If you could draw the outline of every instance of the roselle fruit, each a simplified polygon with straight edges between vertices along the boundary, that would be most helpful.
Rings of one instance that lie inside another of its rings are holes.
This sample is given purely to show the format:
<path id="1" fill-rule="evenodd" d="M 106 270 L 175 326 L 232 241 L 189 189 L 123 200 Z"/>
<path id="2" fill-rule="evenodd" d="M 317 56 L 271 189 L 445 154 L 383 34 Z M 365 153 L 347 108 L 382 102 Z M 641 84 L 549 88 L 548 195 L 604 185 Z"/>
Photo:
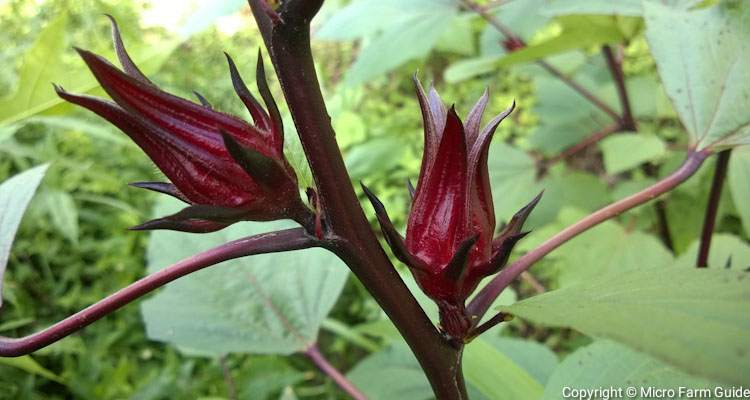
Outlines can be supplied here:
<path id="1" fill-rule="evenodd" d="M 280 114 L 267 86 L 262 59 L 259 52 L 257 68 L 257 85 L 268 110 L 258 103 L 244 83 L 232 59 L 227 55 L 232 82 L 236 92 L 249 111 L 254 121 L 252 125 L 237 117 L 214 110 L 204 98 L 196 93 L 201 105 L 162 91 L 145 76 L 132 61 L 125 49 L 116 22 L 110 16 L 116 53 L 124 72 L 100 56 L 81 49 L 76 49 L 101 85 L 113 101 L 69 93 L 59 86 L 54 87 L 61 98 L 90 110 L 111 122 L 131 138 L 169 179 L 171 183 L 155 182 L 138 182 L 131 185 L 171 195 L 190 205 L 176 214 L 146 222 L 131 229 L 166 229 L 200 233 L 216 231 L 241 220 L 263 221 L 281 219 L 292 219 L 304 225 L 309 223 L 311 213 L 301 200 L 296 175 L 283 153 L 283 128 Z"/>
<path id="2" fill-rule="evenodd" d="M 439 307 L 441 329 L 452 338 L 465 339 L 474 323 L 466 312 L 465 303 L 482 279 L 498 272 L 507 261 L 513 247 L 525 234 L 521 229 L 526 219 L 539 200 L 539 195 L 516 214 L 494 239 L 495 219 L 487 162 L 490 141 L 497 127 L 512 111 L 515 104 L 493 119 L 482 129 L 480 124 L 489 96 L 487 90 L 469 113 L 464 124 L 453 107 L 447 109 L 434 87 L 426 95 L 421 83 L 414 78 L 424 123 L 424 150 L 418 184 L 414 191 L 405 240 L 393 226 L 383 205 L 368 188 L 363 187 L 374 207 L 385 238 L 397 258 L 408 266 L 420 287 Z"/>

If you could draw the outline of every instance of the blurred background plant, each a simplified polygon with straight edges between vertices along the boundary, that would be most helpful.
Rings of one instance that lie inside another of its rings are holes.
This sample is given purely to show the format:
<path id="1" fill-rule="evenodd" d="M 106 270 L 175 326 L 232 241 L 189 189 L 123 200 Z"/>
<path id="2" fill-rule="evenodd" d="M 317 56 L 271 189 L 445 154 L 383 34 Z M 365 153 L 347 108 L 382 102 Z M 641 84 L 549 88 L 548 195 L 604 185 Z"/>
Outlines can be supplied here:
<path id="1" fill-rule="evenodd" d="M 498 113 L 516 99 L 517 111 L 500 127 L 489 156 L 496 212 L 502 222 L 544 187 L 545 196 L 528 223 L 535 232 L 519 246 L 522 252 L 583 215 L 644 187 L 678 167 L 689 140 L 661 84 L 646 38 L 640 1 L 624 1 L 618 5 L 596 1 L 510 0 L 472 3 L 452 0 L 379 1 L 369 0 L 329 0 L 315 22 L 314 49 L 333 122 L 353 182 L 364 181 L 387 205 L 394 222 L 403 227 L 409 204 L 406 180 L 417 181 L 422 144 L 421 119 L 410 77 L 417 70 L 422 79 L 432 80 L 444 99 L 454 100 L 461 116 L 488 85 L 491 92 L 490 111 Z M 41 163 L 51 164 L 19 230 L 5 276 L 0 334 L 13 337 L 35 331 L 88 305 L 144 275 L 208 246 L 210 241 L 267 230 L 267 224 L 242 224 L 208 239 L 176 233 L 145 234 L 125 231 L 170 204 L 147 192 L 127 187 L 126 182 L 158 180 L 160 174 L 125 136 L 94 116 L 59 102 L 50 83 L 60 83 L 72 92 L 103 93 L 70 46 L 88 48 L 113 59 L 107 13 L 118 19 L 126 44 L 147 75 L 168 91 L 188 98 L 197 90 L 218 109 L 248 117 L 232 90 L 222 50 L 232 55 L 249 81 L 261 40 L 244 1 L 7 0 L 0 4 L 0 107 L 0 181 Z M 163 289 L 138 306 L 128 306 L 79 333 L 28 357 L 0 360 L 0 398 L 17 399 L 346 398 L 301 352 L 316 340 L 323 353 L 373 399 L 427 399 L 431 394 L 420 369 L 378 306 L 335 259 L 316 251 L 303 260 L 296 252 L 282 262 L 260 257 L 221 266 Z M 638 268 L 645 258 L 656 266 L 693 265 L 712 176 L 712 162 L 668 197 L 661 207 L 643 206 L 576 239 L 546 259 L 501 299 L 502 304 L 579 281 L 603 271 Z M 616 356 L 624 360 L 620 368 L 645 365 L 638 376 L 653 382 L 689 382 L 700 387 L 708 382 L 612 342 L 592 339 L 574 331 L 516 320 L 493 331 L 466 349 L 466 371 L 473 398 L 555 398 L 557 387 Z M 740 148 L 734 153 L 719 211 L 710 265 L 745 270 L 750 264 L 749 150 Z M 611 124 L 607 114 L 531 61 L 544 59 L 618 111 L 617 89 L 600 49 L 610 44 L 623 67 L 638 132 L 613 132 L 577 149 L 577 144 Z M 289 155 L 303 182 L 311 181 L 288 114 L 284 111 Z M 531 46 L 508 55 L 492 18 L 499 20 Z M 256 284 L 232 285 L 248 266 L 269 291 L 259 296 Z M 611 368 L 590 384 L 617 384 L 621 374 Z M 284 269 L 286 263 L 294 274 L 263 274 L 271 268 Z M 713 7 L 717 2 L 685 1 L 686 6 Z M 283 310 L 270 312 L 262 306 L 270 302 Z M 186 289 L 198 284 L 205 289 L 199 295 Z M 279 322 L 287 318 L 295 328 L 290 331 Z M 208 324 L 212 316 L 232 323 Z M 295 293 L 305 293 L 300 302 L 290 301 Z M 508 385 L 523 388 L 508 395 Z"/>

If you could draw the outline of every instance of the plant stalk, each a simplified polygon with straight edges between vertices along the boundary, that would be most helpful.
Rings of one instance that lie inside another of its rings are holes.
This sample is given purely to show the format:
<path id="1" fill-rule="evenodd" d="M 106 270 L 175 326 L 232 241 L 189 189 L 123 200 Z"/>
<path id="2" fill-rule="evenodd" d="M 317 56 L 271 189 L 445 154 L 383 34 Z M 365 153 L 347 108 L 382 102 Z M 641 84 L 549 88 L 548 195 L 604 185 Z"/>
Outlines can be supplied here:
<path id="1" fill-rule="evenodd" d="M 328 376 L 346 393 L 354 400 L 367 400 L 366 395 L 360 391 L 357 387 L 330 363 L 320 351 L 317 344 L 313 344 L 304 353 L 320 370 Z"/>
<path id="2" fill-rule="evenodd" d="M 248 0 L 270 55 L 314 177 L 327 228 L 325 235 L 336 243 L 328 248 L 349 266 L 390 318 L 407 342 L 423 369 L 438 399 L 445 400 L 463 400 L 467 398 L 466 391 L 460 371 L 460 350 L 446 341 L 426 315 L 398 274 L 380 245 L 363 212 L 345 167 L 322 95 L 314 66 L 310 45 L 310 22 L 324 0 L 287 0 L 270 13 L 265 0 Z"/>
<path id="3" fill-rule="evenodd" d="M 476 320 L 480 321 L 492 303 L 510 283 L 539 260 L 569 240 L 591 228 L 628 210 L 645 203 L 671 190 L 686 180 L 694 174 L 710 154 L 708 150 L 696 151 L 690 150 L 686 159 L 681 167 L 665 178 L 645 189 L 637 193 L 609 205 L 589 215 L 558 233 L 518 259 L 499 273 L 496 277 L 477 294 L 468 306 L 469 315 L 477 316 Z"/>
<path id="4" fill-rule="evenodd" d="M 727 172 L 729 160 L 731 155 L 731 150 L 725 150 L 718 153 L 715 169 L 704 219 L 699 250 L 696 263 L 696 267 L 701 268 L 707 268 L 710 249 L 723 187 Z"/>
<path id="5" fill-rule="evenodd" d="M 0 357 L 15 357 L 25 355 L 51 344 L 83 328 L 152 291 L 181 277 L 228 260 L 251 255 L 289 251 L 320 246 L 320 242 L 305 233 L 301 227 L 287 230 L 257 235 L 232 241 L 195 255 L 145 277 L 116 292 L 79 312 L 70 316 L 43 330 L 21 338 L 0 337 Z"/>
<path id="6" fill-rule="evenodd" d="M 616 87 L 622 111 L 620 121 L 621 129 L 626 130 L 633 131 L 637 130 L 636 123 L 632 112 L 624 75 L 621 62 L 615 55 L 612 49 L 609 45 L 605 45 L 601 48 Z"/>

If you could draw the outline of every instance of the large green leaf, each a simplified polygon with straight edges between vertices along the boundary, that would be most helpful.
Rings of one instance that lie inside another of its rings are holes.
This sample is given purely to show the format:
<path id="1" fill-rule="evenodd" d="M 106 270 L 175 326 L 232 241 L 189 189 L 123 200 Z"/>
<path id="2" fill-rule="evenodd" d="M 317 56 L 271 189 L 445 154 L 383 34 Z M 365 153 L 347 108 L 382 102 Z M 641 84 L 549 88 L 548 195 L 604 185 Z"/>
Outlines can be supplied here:
<path id="1" fill-rule="evenodd" d="M 480 75 L 492 73 L 497 70 L 497 63 L 499 59 L 499 56 L 489 56 L 487 57 L 483 57 L 461 60 L 450 65 L 444 72 L 444 79 L 449 83 L 455 83 L 470 79 Z"/>
<path id="2" fill-rule="evenodd" d="M 606 273 L 615 273 L 629 271 L 637 271 L 645 267 L 654 268 L 664 268 L 670 266 L 674 261 L 673 256 L 656 237 L 636 230 L 629 230 L 614 221 L 607 221 L 573 239 L 560 249 L 549 256 L 549 260 L 553 262 L 552 266 L 557 273 L 559 284 L 563 287 L 589 280 Z M 563 209 L 558 219 L 561 223 L 561 227 L 569 226 L 586 216 L 577 210 Z M 648 260 L 648 266 L 643 266 L 643 260 Z M 555 227 L 553 231 L 557 232 L 560 228 Z"/>
<path id="3" fill-rule="evenodd" d="M 505 2 L 492 11 L 493 15 L 497 19 L 527 42 L 533 38 L 537 31 L 549 22 L 549 18 L 541 13 L 545 6 L 546 0 L 527 0 L 523 1 L 511 1 Z M 505 37 L 491 24 L 486 24 L 480 38 L 480 55 L 485 57 L 505 54 L 505 50 L 501 44 Z"/>
<path id="4" fill-rule="evenodd" d="M 506 221 L 522 207 L 543 190 L 544 194 L 539 204 L 531 215 L 525 227 L 531 229 L 544 225 L 555 220 L 560 210 L 567 206 L 589 211 L 595 210 L 608 202 L 606 187 L 599 179 L 590 174 L 561 168 L 552 170 L 549 175 L 540 181 L 536 179 L 536 168 L 534 159 L 520 149 L 499 142 L 491 144 L 488 162 L 497 221 Z"/>
<path id="5" fill-rule="evenodd" d="M 605 274 L 596 278 L 524 300 L 509 307 L 500 307 L 507 312 L 546 325 L 574 328 L 588 335 L 612 339 L 644 352 L 688 372 L 729 383 L 740 384 L 747 383 L 747 372 L 750 368 L 750 354 L 747 339 L 750 335 L 750 287 L 748 283 L 750 273 L 718 269 L 685 269 L 669 267 Z"/>
<path id="6" fill-rule="evenodd" d="M 357 59 L 345 76 L 345 82 L 350 85 L 356 85 L 375 78 L 411 59 L 425 56 L 437 43 L 447 29 L 451 26 L 457 11 L 455 2 L 448 0 L 417 0 L 406 2 L 395 0 L 361 0 L 351 4 L 343 9 L 323 26 L 317 34 L 320 39 L 338 40 L 365 39 Z"/>
<path id="7" fill-rule="evenodd" d="M 100 86 L 81 60 L 71 65 L 65 62 L 65 54 L 72 51 L 65 39 L 68 26 L 67 16 L 63 13 L 50 22 L 41 32 L 35 42 L 24 56 L 19 72 L 18 85 L 14 93 L 0 100 L 0 126 L 10 124 L 49 110 L 63 102 L 53 90 L 52 83 L 60 84 L 68 90 L 77 93 L 89 92 Z M 163 42 L 155 46 L 135 45 L 129 47 L 135 59 L 142 71 L 146 73 L 152 72 L 159 68 L 180 42 L 174 40 Z"/>
<path id="8" fill-rule="evenodd" d="M 172 343 L 185 350 L 201 354 L 216 355 L 233 352 L 288 354 L 303 350 L 316 340 L 320 325 L 335 302 L 345 282 L 348 269 L 334 256 L 321 248 L 299 251 L 255 256 L 227 262 L 219 266 L 200 271 L 171 284 L 143 304 L 142 310 L 148 336 L 153 339 Z M 242 236 L 288 228 L 291 224 L 280 222 L 268 223 L 239 223 L 214 234 L 196 235 L 165 231 L 155 232 L 151 237 L 148 253 L 149 271 L 153 272 L 198 252 Z M 176 211 L 174 201 L 164 201 L 156 209 L 156 215 L 163 215 Z"/>
<path id="9" fill-rule="evenodd" d="M 655 161 L 666 154 L 666 144 L 657 136 L 653 134 L 641 133 L 642 134 L 624 133 L 607 137 L 598 144 L 602 151 L 605 169 L 610 174 L 617 174 L 629 170 L 649 161 Z"/>
<path id="10" fill-rule="evenodd" d="M 545 15 L 555 16 L 572 14 L 605 15 L 640 16 L 642 13 L 641 4 L 641 0 L 619 0 L 615 1 L 607 0 L 578 0 L 574 1 L 566 0 L 546 0 L 546 4 L 542 12 Z"/>
<path id="11" fill-rule="evenodd" d="M 612 123 L 611 117 L 584 98 L 576 93 L 563 82 L 547 74 L 535 76 L 537 102 L 533 111 L 540 116 L 540 122 L 530 139 L 531 145 L 546 155 L 555 155 L 597 131 L 601 130 Z M 590 63 L 578 68 L 569 76 L 581 85 L 605 100 L 615 109 L 616 100 L 614 87 L 611 82 L 602 63 Z"/>
<path id="12" fill-rule="evenodd" d="M 624 389 L 631 387 L 636 387 L 638 391 L 635 396 L 628 395 L 627 398 L 638 399 L 650 399 L 656 397 L 652 396 L 644 397 L 640 392 L 640 388 L 677 389 L 681 387 L 693 389 L 706 388 L 715 388 L 717 384 L 691 376 L 659 361 L 653 357 L 643 354 L 611 341 L 601 340 L 579 349 L 563 360 L 553 374 L 545 388 L 543 400 L 557 400 L 562 397 L 564 388 L 586 389 L 621 388 L 625 394 Z"/>
<path id="13" fill-rule="evenodd" d="M 642 16 L 643 12 L 641 5 L 641 0 L 577 0 L 573 1 L 569 0 L 544 0 L 546 3 L 541 13 L 548 16 L 555 16 L 575 14 L 594 15 L 608 15 L 631 16 L 633 17 Z M 657 0 L 664 4 L 667 4 L 684 9 L 689 9 L 698 5 L 706 0 Z M 650 1 L 658 1 L 656 0 L 647 0 Z"/>
<path id="14" fill-rule="evenodd" d="M 353 369 L 348 374 L 348 378 L 372 400 L 427 400 L 434 396 L 425 375 L 414 356 L 404 342 L 395 343 L 376 353 L 372 354 L 363 360 Z"/>
<path id="15" fill-rule="evenodd" d="M 12 243 L 23 215 L 39 184 L 44 176 L 48 166 L 45 164 L 31 169 L 12 177 L 4 182 L 0 186 L 0 307 L 2 304 L 2 285 L 4 272 L 6 268 Z"/>
<path id="16" fill-rule="evenodd" d="M 489 399 L 493 400 L 512 399 L 530 399 L 539 398 L 544 384 L 557 365 L 557 359 L 553 352 L 538 343 L 518 339 L 490 337 L 475 340 L 466 346 L 464 357 L 464 370 L 472 400 Z M 403 342 L 394 342 L 383 350 L 373 354 L 361 361 L 348 375 L 354 384 L 365 392 L 371 400 L 416 400 L 433 398 L 432 392 L 422 370 L 417 361 Z"/>
<path id="17" fill-rule="evenodd" d="M 484 340 L 476 340 L 464 348 L 464 371 L 468 381 L 489 399 L 515 399 L 522 400 L 539 398 L 543 390 L 543 385 L 517 364 L 507 355 Z"/>
<path id="18" fill-rule="evenodd" d="M 744 230 L 747 236 L 750 236 L 750 200 L 750 169 L 750 147 L 743 147 L 731 151 L 728 174 L 728 181 L 730 188 L 733 201 L 739 215 L 741 219 Z"/>
<path id="19" fill-rule="evenodd" d="M 748 270 L 750 267 L 750 246 L 740 238 L 731 234 L 719 233 L 714 233 L 711 243 L 708 262 L 708 267 L 715 268 L 731 268 L 737 270 Z M 687 249 L 685 252 L 680 255 L 676 261 L 676 265 L 682 267 L 691 268 L 696 266 L 698 252 L 700 244 L 700 239 L 696 239 Z"/>
<path id="20" fill-rule="evenodd" d="M 750 142 L 750 83 L 750 27 L 750 3 L 743 1 L 727 1 L 708 8 L 689 10 L 673 8 L 653 2 L 643 2 L 646 25 L 646 36 L 668 95 L 690 136 L 690 143 L 700 148 L 733 146 Z"/>
<path id="21" fill-rule="evenodd" d="M 499 60 L 498 65 L 503 66 L 526 62 L 534 61 L 557 54 L 578 49 L 583 49 L 604 44 L 622 42 L 627 36 L 627 32 L 623 31 L 617 18 L 605 16 L 582 16 L 577 15 L 560 17 L 559 22 L 561 29 L 561 33 L 553 38 L 529 45 L 521 49 L 508 54 Z"/>

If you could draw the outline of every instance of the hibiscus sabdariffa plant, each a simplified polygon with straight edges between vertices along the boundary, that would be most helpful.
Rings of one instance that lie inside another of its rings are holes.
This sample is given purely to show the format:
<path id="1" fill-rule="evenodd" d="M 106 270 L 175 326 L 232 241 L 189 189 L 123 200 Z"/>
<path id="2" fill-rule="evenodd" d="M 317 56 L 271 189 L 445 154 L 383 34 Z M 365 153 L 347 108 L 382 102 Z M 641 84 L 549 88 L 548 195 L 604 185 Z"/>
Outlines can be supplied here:
<path id="1" fill-rule="evenodd" d="M 410 269 L 422 289 L 440 308 L 440 322 L 436 325 L 426 315 L 400 277 L 367 221 L 343 161 L 319 86 L 311 53 L 309 24 L 324 0 L 287 0 L 275 7 L 265 0 L 249 0 L 266 45 L 314 177 L 314 188 L 301 188 L 283 152 L 283 129 L 279 112 L 267 86 L 262 59 L 258 58 L 257 81 L 265 109 L 250 93 L 229 56 L 229 71 L 235 90 L 253 118 L 253 124 L 213 109 L 200 94 L 196 103 L 162 91 L 143 75 L 128 55 L 113 20 L 115 49 L 123 71 L 89 51 L 77 50 L 112 101 L 67 92 L 61 87 L 54 87 L 62 98 L 97 113 L 131 137 L 166 175 L 170 182 L 138 182 L 135 186 L 171 195 L 188 204 L 181 212 L 141 224 L 133 229 L 167 229 L 197 233 L 216 231 L 239 221 L 295 220 L 301 227 L 239 239 L 196 255 L 146 277 L 44 330 L 22 338 L 0 338 L 0 356 L 20 356 L 51 344 L 161 286 L 187 274 L 238 257 L 316 247 L 326 248 L 344 261 L 388 315 L 414 353 L 439 399 L 467 399 L 461 367 L 462 349 L 472 338 L 505 319 L 503 313 L 482 321 L 488 309 L 504 288 L 541 258 L 581 232 L 674 188 L 693 174 L 712 151 L 690 149 L 683 165 L 675 172 L 642 191 L 595 212 L 557 234 L 503 269 L 515 244 L 525 235 L 522 225 L 540 199 L 540 194 L 510 218 L 497 235 L 487 167 L 488 146 L 497 127 L 513 110 L 513 105 L 482 127 L 480 123 L 490 96 L 486 92 L 462 121 L 453 107 L 446 107 L 433 87 L 426 93 L 415 78 L 418 99 L 424 122 L 424 153 L 404 238 L 393 226 L 383 205 L 369 189 L 362 187 L 375 209 L 384 237 L 398 259 Z M 330 374 L 350 395 L 362 397 L 339 376 Z M 493 279 L 466 304 L 482 279 L 494 275 Z M 301 199 L 301 189 L 307 190 L 308 203 Z"/>
<path id="2" fill-rule="evenodd" d="M 420 287 L 439 307 L 441 328 L 451 340 L 466 340 L 477 322 L 467 312 L 464 304 L 483 278 L 493 275 L 506 263 L 514 246 L 525 234 L 521 230 L 526 219 L 540 199 L 541 194 L 515 215 L 494 240 L 495 218 L 487 162 L 490 141 L 499 124 L 513 111 L 515 104 L 493 119 L 482 130 L 480 125 L 489 97 L 487 90 L 469 113 L 464 125 L 453 107 L 447 109 L 433 86 L 426 95 L 419 79 L 414 78 L 424 123 L 424 150 L 418 185 L 414 190 L 405 239 L 394 228 L 382 204 L 366 186 L 362 187 L 375 208 L 384 236 L 397 258 L 409 267 Z"/>

